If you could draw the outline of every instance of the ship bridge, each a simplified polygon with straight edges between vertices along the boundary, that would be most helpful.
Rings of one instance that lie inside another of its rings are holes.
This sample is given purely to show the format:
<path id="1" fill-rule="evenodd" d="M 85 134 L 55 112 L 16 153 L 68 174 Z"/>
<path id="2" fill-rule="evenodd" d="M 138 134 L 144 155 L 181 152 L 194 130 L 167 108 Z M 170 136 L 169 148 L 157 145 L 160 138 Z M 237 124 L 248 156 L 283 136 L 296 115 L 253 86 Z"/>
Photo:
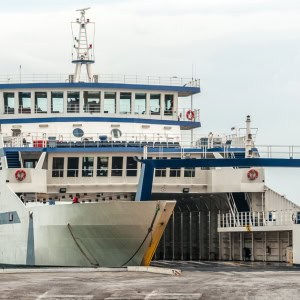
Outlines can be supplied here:
<path id="1" fill-rule="evenodd" d="M 0 84 L 0 106 L 1 124 L 37 124 L 30 127 L 23 126 L 25 131 L 40 132 L 39 126 L 46 128 L 43 132 L 57 131 L 52 124 L 56 122 L 70 123 L 70 132 L 74 123 L 87 122 L 99 122 L 109 124 L 113 123 L 122 124 L 128 123 L 132 124 L 137 123 L 147 126 L 153 124 L 178 127 L 182 130 L 200 127 L 200 110 L 182 106 L 181 101 L 183 97 L 191 96 L 200 92 L 200 80 L 176 78 L 125 76 L 118 76 L 98 75 L 99 82 L 66 82 L 67 76 L 58 78 L 49 76 L 32 78 L 24 75 L 18 83 L 11 75 Z M 150 128 L 146 127 L 139 131 L 159 132 L 164 128 Z M 96 124 L 91 125 L 83 130 L 91 132 Z M 16 123 L 16 115 L 19 119 Z M 167 130 L 172 131 L 172 127 Z M 128 132 L 127 128 L 123 131 Z"/>

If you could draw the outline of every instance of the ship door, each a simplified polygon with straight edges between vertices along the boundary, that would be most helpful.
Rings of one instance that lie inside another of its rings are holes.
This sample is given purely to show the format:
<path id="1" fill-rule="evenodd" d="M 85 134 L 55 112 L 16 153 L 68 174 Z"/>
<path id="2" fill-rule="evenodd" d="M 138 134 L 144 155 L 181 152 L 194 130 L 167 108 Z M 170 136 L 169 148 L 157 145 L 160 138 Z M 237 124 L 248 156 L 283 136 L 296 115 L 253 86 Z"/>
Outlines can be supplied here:
<path id="1" fill-rule="evenodd" d="M 24 159 L 24 163 L 23 164 L 25 168 L 35 168 L 37 164 L 38 160 L 36 159 Z"/>

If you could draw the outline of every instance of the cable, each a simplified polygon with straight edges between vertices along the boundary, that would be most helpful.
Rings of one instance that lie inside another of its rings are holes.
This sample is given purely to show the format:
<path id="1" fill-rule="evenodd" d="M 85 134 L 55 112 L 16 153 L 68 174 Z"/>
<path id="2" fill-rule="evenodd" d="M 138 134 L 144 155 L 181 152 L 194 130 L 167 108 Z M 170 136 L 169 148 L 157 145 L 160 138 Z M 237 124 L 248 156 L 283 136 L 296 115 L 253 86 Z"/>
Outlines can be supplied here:
<path id="1" fill-rule="evenodd" d="M 159 204 L 157 204 L 155 213 L 150 226 L 148 229 L 148 231 L 145 237 L 142 242 L 138 248 L 130 258 L 123 264 L 122 263 L 122 267 L 128 264 L 139 251 L 145 242 L 148 237 L 150 233 L 152 233 L 154 223 L 156 219 L 158 213 L 160 209 Z"/>
<path id="2" fill-rule="evenodd" d="M 76 239 L 71 229 L 71 226 L 68 222 L 68 225 L 67 225 L 72 237 L 80 251 L 82 253 L 92 266 L 97 267 L 99 266 L 99 264 L 95 258 L 90 252 L 90 254 L 92 257 L 96 262 L 96 264 L 92 262 L 91 261 L 85 253 L 84 251 L 79 244 Z"/>

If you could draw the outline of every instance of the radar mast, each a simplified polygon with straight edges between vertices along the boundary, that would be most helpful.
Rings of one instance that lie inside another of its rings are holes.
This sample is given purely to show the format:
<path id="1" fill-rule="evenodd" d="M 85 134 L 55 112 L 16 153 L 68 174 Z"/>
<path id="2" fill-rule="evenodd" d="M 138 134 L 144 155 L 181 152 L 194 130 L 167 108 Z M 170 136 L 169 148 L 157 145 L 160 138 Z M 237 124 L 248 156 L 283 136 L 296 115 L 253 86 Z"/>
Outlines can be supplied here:
<path id="1" fill-rule="evenodd" d="M 86 65 L 87 75 L 89 83 L 95 81 L 92 74 L 91 65 L 95 62 L 94 57 L 94 41 L 95 23 L 90 21 L 90 19 L 86 18 L 85 15 L 86 11 L 91 8 L 86 8 L 75 10 L 80 12 L 80 18 L 77 18 L 76 21 L 71 23 L 73 39 L 72 64 L 73 62 L 76 66 L 74 75 L 70 75 L 69 82 L 80 82 L 81 70 L 82 65 Z M 91 32 L 88 32 L 87 29 L 88 26 L 92 28 Z M 78 36 L 74 35 L 74 32 L 78 32 Z"/>

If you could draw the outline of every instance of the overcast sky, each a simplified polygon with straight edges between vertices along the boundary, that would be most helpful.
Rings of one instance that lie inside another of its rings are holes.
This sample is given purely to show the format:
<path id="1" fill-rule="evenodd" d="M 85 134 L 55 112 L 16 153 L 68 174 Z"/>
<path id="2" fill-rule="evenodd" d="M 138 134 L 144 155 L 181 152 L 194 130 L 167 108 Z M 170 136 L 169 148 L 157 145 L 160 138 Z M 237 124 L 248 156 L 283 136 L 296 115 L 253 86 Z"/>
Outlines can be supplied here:
<path id="1" fill-rule="evenodd" d="M 246 115 L 251 114 L 254 127 L 259 127 L 257 144 L 300 145 L 300 84 L 300 0 L 294 0 L 160 0 L 92 0 L 88 1 L 44 0 L 11 0 L 1 2 L 0 23 L 1 27 L 0 40 L 1 74 L 17 74 L 21 64 L 23 73 L 46 74 L 51 73 L 72 73 L 75 67 L 70 64 L 72 43 L 70 23 L 78 17 L 75 9 L 91 6 L 88 16 L 96 23 L 95 60 L 94 73 L 174 76 L 191 78 L 193 64 L 196 77 L 201 78 L 202 94 L 195 97 L 195 106 L 201 109 L 202 128 L 200 132 L 228 132 L 232 126 L 243 127 Z M 267 172 L 267 184 L 300 203 L 300 170 L 278 169 Z"/>

